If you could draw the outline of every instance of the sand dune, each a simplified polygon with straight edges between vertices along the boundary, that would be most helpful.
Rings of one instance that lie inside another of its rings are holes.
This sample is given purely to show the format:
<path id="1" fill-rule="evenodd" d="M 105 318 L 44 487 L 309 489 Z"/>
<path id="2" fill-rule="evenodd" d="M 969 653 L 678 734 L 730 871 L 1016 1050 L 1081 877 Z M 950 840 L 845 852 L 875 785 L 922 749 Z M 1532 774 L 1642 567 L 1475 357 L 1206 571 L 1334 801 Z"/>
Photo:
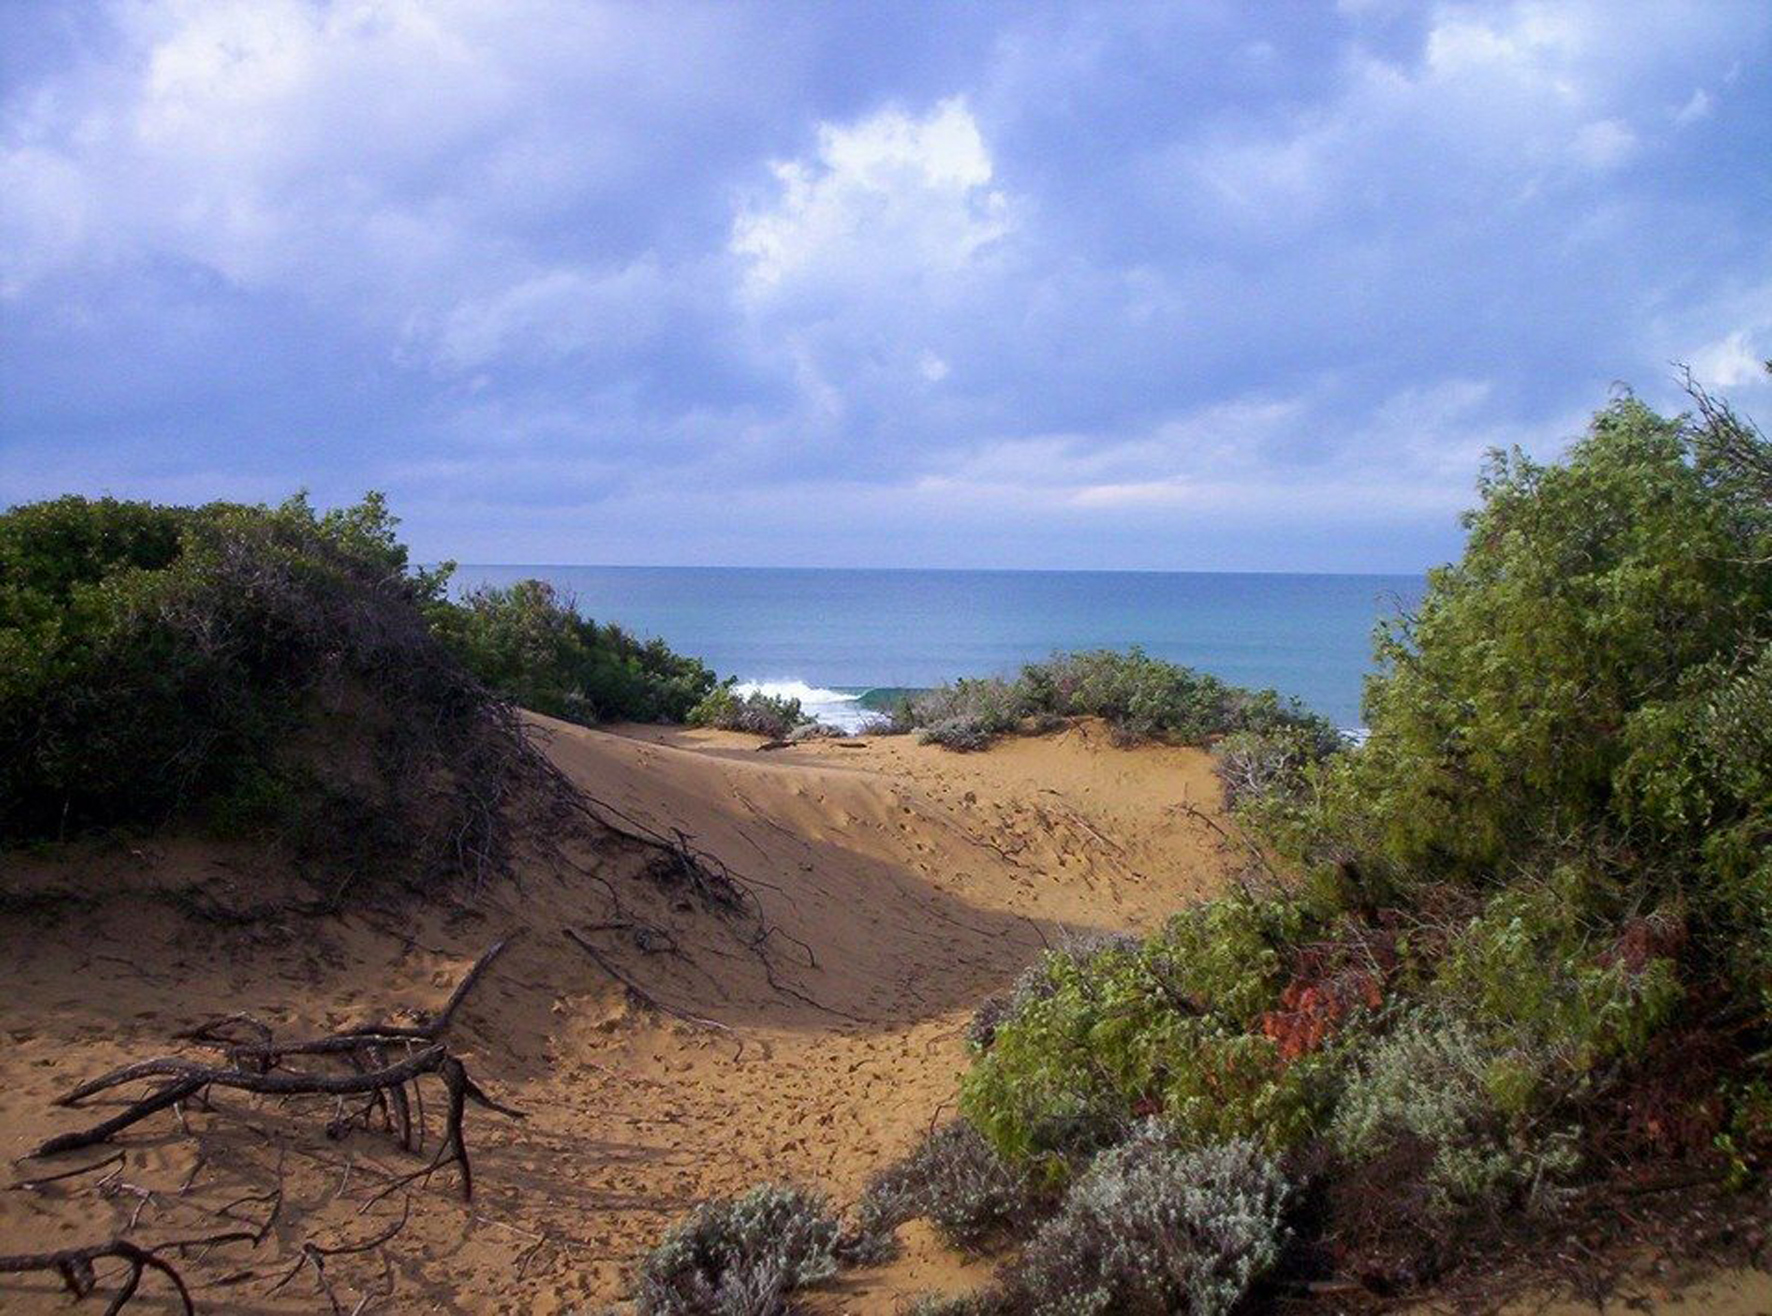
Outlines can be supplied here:
<path id="1" fill-rule="evenodd" d="M 1142 928 L 1222 882 L 1229 861 L 1216 834 L 1185 806 L 1216 807 L 1217 786 L 1203 753 L 1170 748 L 1115 749 L 1090 725 L 964 757 L 894 738 L 758 752 L 753 738 L 654 728 L 593 731 L 542 720 L 554 762 L 596 796 L 723 859 L 756 893 L 768 928 L 769 968 L 737 929 L 648 880 L 641 855 L 619 844 L 573 855 L 583 870 L 536 862 L 465 909 L 432 907 L 346 916 L 262 915 L 293 891 L 274 863 L 236 847 L 177 842 L 15 867 L 13 889 L 103 891 L 83 909 L 20 901 L 1 913 L 11 966 L 1 1010 L 0 1123 L 9 1157 L 88 1117 L 50 1105 L 57 1092 L 116 1063 L 167 1050 L 169 1036 L 210 1016 L 247 1009 L 288 1030 L 325 1028 L 437 1002 L 495 936 L 520 935 L 465 1008 L 452 1033 L 465 1060 L 495 1094 L 529 1113 L 521 1123 L 481 1112 L 470 1122 L 478 1193 L 464 1205 L 447 1173 L 413 1197 L 412 1218 L 386 1256 L 335 1256 L 325 1272 L 345 1310 L 392 1285 L 382 1310 L 567 1311 L 619 1298 L 633 1254 L 697 1199 L 769 1178 L 797 1178 L 850 1202 L 872 1170 L 907 1148 L 951 1100 L 964 1060 L 958 1034 L 973 1007 L 1067 929 Z M 262 1247 L 191 1262 L 212 1304 L 234 1311 L 313 1310 L 319 1296 L 310 1271 L 267 1294 L 310 1238 L 324 1246 L 370 1236 L 394 1205 L 357 1214 L 381 1177 L 414 1164 L 375 1133 L 328 1140 L 313 1113 L 232 1095 L 216 1101 L 247 1120 L 187 1112 L 192 1137 L 161 1116 L 121 1136 L 124 1171 L 101 1196 L 87 1179 L 0 1195 L 0 1231 L 17 1250 L 94 1241 L 131 1220 L 148 1240 L 211 1232 L 219 1217 L 263 1218 L 260 1196 L 281 1180 L 285 1207 Z M 976 1276 L 913 1229 L 906 1257 L 818 1299 L 825 1311 L 889 1312 L 912 1291 L 960 1286 Z M 654 1000 L 705 1025 L 646 1008 L 562 932 L 571 926 Z M 4 1288 L 7 1309 L 61 1308 L 66 1297 L 42 1275 Z M 668 931 L 677 949 L 640 949 L 630 929 L 610 928 L 613 890 L 629 913 Z"/>

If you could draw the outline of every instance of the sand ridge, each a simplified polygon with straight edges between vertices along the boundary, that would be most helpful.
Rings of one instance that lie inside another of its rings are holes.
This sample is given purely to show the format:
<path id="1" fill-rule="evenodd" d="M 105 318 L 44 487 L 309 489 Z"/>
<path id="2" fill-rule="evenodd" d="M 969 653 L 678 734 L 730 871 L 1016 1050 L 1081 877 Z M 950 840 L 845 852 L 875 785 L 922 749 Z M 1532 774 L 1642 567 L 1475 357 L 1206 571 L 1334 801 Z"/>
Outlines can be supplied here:
<path id="1" fill-rule="evenodd" d="M 195 896 L 230 908 L 275 905 L 280 886 L 263 859 L 239 848 L 184 842 L 116 849 L 13 874 L 26 886 L 103 888 L 92 907 L 49 915 L 26 904 L 0 913 L 11 963 L 0 1009 L 0 1129 L 9 1158 L 91 1116 L 49 1105 L 58 1091 L 122 1061 L 169 1050 L 170 1035 L 207 1017 L 247 1008 L 290 1031 L 338 1027 L 404 1006 L 433 1007 L 491 939 L 519 936 L 464 1009 L 451 1036 L 478 1079 L 528 1118 L 472 1117 L 477 1197 L 461 1203 L 447 1174 L 413 1197 L 411 1220 L 385 1255 L 335 1257 L 326 1272 L 345 1310 L 378 1293 L 366 1310 L 583 1311 L 621 1296 L 634 1254 L 698 1199 L 770 1178 L 793 1178 L 851 1202 L 868 1176 L 948 1111 L 964 1061 L 959 1034 L 972 1009 L 1067 929 L 1143 928 L 1221 884 L 1233 858 L 1192 808 L 1215 809 L 1218 788 L 1204 753 L 1167 747 L 1115 748 L 1093 724 L 961 756 L 899 738 L 819 742 L 761 754 L 752 738 L 660 727 L 594 731 L 536 718 L 554 762 L 592 793 L 658 828 L 680 830 L 751 883 L 771 928 L 771 971 L 733 929 L 645 879 L 639 857 L 617 845 L 577 855 L 582 871 L 532 864 L 465 907 L 221 922 L 192 913 Z M 19 1250 L 94 1241 L 135 1217 L 145 1241 L 213 1231 L 219 1218 L 262 1220 L 260 1197 L 281 1179 L 285 1209 L 261 1248 L 191 1262 L 209 1307 L 234 1311 L 312 1310 L 322 1299 L 307 1272 L 267 1295 L 309 1238 L 324 1244 L 366 1238 L 394 1206 L 358 1213 L 379 1177 L 413 1166 L 377 1132 L 328 1140 L 314 1114 L 236 1095 L 217 1097 L 229 1118 L 188 1111 L 189 1136 L 160 1116 L 120 1137 L 125 1169 L 102 1197 L 85 1181 L 0 1194 L 0 1232 Z M 816 1301 L 823 1311 L 892 1312 L 911 1292 L 962 1287 L 983 1274 L 913 1229 L 902 1261 L 852 1278 Z M 679 953 L 647 952 L 609 922 L 608 885 L 675 940 Z M 645 1008 L 562 932 L 580 928 L 612 966 L 666 1006 L 713 1022 L 706 1027 Z M 60 1309 L 66 1299 L 50 1276 L 0 1289 L 8 1310 Z"/>

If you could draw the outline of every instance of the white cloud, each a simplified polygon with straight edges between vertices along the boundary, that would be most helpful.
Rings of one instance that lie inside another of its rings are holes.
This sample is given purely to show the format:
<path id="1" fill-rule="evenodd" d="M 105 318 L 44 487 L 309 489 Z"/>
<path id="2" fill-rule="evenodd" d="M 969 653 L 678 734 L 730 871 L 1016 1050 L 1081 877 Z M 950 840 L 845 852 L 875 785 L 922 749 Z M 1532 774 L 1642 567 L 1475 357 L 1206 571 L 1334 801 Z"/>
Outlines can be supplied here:
<path id="1" fill-rule="evenodd" d="M 435 326 L 415 325 L 411 336 L 447 368 L 468 371 L 515 352 L 528 359 L 565 357 L 632 347 L 659 331 L 670 308 L 670 279 L 653 258 L 644 259 L 604 272 L 565 267 L 546 270 L 489 295 L 457 303 Z"/>
<path id="2" fill-rule="evenodd" d="M 1637 145 L 1637 136 L 1627 124 L 1617 119 L 1604 119 L 1585 124 L 1576 132 L 1572 145 L 1573 152 L 1582 163 L 1595 170 L 1607 170 L 1622 164 L 1634 153 Z"/>
<path id="3" fill-rule="evenodd" d="M 959 270 L 1011 228 L 1011 208 L 1006 194 L 991 188 L 994 164 L 975 120 L 962 100 L 950 98 L 919 119 L 893 108 L 849 125 L 821 124 L 814 160 L 780 162 L 771 167 L 780 193 L 741 212 L 731 234 L 731 250 L 747 263 L 749 291 L 758 297 L 806 283 L 878 287 L 898 279 Z"/>
<path id="4" fill-rule="evenodd" d="M 1678 126 L 1686 127 L 1710 117 L 1714 110 L 1714 99 L 1707 90 L 1699 88 L 1693 91 L 1690 97 L 1674 116 L 1674 121 Z"/>
<path id="5" fill-rule="evenodd" d="M 1772 354 L 1772 350 L 1755 342 L 1756 336 L 1748 330 L 1736 330 L 1708 344 L 1692 354 L 1689 364 L 1697 380 L 1705 386 L 1720 389 L 1737 388 L 1761 381 L 1765 376 L 1765 362 Z"/>

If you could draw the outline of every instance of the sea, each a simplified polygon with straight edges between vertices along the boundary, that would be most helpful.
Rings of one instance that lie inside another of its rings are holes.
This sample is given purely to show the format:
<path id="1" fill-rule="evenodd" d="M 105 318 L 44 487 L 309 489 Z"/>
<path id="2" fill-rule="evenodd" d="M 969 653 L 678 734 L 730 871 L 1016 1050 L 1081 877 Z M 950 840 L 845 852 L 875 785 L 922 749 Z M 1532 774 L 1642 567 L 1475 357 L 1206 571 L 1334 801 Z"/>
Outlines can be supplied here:
<path id="1" fill-rule="evenodd" d="M 587 617 L 618 624 L 643 637 L 657 637 L 748 687 L 798 697 L 808 715 L 853 730 L 900 691 L 926 688 L 964 676 L 1013 675 L 1021 665 L 1062 651 L 1139 646 L 1154 656 L 1208 671 L 1236 685 L 1277 689 L 1352 732 L 1359 731 L 1362 679 L 1371 670 L 1372 632 L 1380 620 L 1416 606 L 1426 585 L 1423 576 L 1259 573 L 586 566 L 483 564 L 458 567 L 456 590 L 536 578 L 549 582 Z"/>

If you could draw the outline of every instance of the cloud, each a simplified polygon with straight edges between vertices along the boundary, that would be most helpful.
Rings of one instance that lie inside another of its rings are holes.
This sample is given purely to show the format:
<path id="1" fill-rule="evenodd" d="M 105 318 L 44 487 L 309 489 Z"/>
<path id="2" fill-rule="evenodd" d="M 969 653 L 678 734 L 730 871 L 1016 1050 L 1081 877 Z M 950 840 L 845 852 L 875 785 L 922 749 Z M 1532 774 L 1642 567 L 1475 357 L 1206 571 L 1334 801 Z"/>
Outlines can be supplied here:
<path id="1" fill-rule="evenodd" d="M 456 557 L 932 561 L 1098 565 L 1416 565 L 1451 551 L 1481 449 L 1498 441 L 1552 452 L 1620 377 L 1654 392 L 1684 356 L 1716 387 L 1756 387 L 1772 261 L 1759 178 L 1772 114 L 1764 6 L 1723 3 L 1680 11 L 1579 0 L 1405 5 L 1371 0 L 1278 15 L 1260 6 L 974 5 L 922 10 L 458 0 L 92 0 L 52 24 L 33 6 L 0 13 L 0 499 L 86 488 L 248 495 L 306 483 L 324 499 L 387 485 L 423 552 Z"/>
<path id="2" fill-rule="evenodd" d="M 1616 119 L 1602 119 L 1583 125 L 1575 134 L 1572 149 L 1577 158 L 1593 170 L 1604 170 L 1614 168 L 1626 162 L 1638 147 L 1637 134 L 1625 123 Z"/>
<path id="3" fill-rule="evenodd" d="M 944 100 L 920 118 L 892 108 L 852 124 L 821 124 L 814 159 L 773 164 L 778 195 L 742 210 L 734 225 L 730 249 L 747 262 L 747 292 L 760 299 L 812 283 L 889 286 L 906 277 L 919 281 L 965 269 L 983 249 L 1009 232 L 1011 222 L 1009 197 L 992 187 L 993 163 L 977 124 L 961 99 Z"/>
<path id="4" fill-rule="evenodd" d="M 1748 330 L 1735 330 L 1701 348 L 1691 356 L 1690 365 L 1696 379 L 1705 386 L 1716 389 L 1734 389 L 1758 383 L 1765 377 L 1767 359 L 1772 358 L 1772 332 L 1764 339 L 1757 341 L 1758 335 Z M 1762 327 L 1760 333 L 1766 333 L 1767 327 Z"/>
<path id="5" fill-rule="evenodd" d="M 1681 127 L 1686 127 L 1697 123 L 1707 118 L 1714 112 L 1715 104 L 1713 97 L 1703 87 L 1694 90 L 1690 96 L 1674 116 L 1674 122 Z"/>

